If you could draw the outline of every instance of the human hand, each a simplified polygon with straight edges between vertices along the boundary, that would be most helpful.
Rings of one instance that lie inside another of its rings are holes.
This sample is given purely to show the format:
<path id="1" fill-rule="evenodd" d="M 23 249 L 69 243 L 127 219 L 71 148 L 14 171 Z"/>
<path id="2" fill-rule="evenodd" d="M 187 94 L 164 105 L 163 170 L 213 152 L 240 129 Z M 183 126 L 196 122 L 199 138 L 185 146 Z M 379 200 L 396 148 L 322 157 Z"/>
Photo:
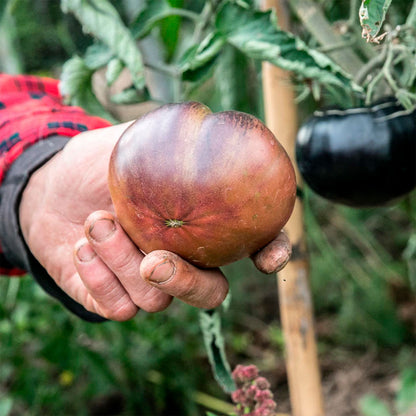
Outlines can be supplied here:
<path id="1" fill-rule="evenodd" d="M 210 308 L 218 306 L 224 299 L 228 291 L 228 282 L 220 269 L 201 270 L 171 252 L 158 250 L 145 255 L 135 246 L 116 220 L 107 184 L 108 163 L 114 145 L 129 123 L 125 123 L 116 126 L 85 132 L 71 139 L 62 151 L 57 154 L 31 176 L 22 197 L 19 214 L 22 232 L 29 249 L 61 289 L 88 310 L 112 320 L 122 321 L 130 319 L 141 309 L 150 312 L 161 311 L 169 305 L 174 296 L 195 307 Z M 253 257 L 254 265 L 263 272 L 270 273 L 281 269 L 288 261 L 291 249 L 290 244 L 285 234 L 281 233 L 276 239 Z"/>

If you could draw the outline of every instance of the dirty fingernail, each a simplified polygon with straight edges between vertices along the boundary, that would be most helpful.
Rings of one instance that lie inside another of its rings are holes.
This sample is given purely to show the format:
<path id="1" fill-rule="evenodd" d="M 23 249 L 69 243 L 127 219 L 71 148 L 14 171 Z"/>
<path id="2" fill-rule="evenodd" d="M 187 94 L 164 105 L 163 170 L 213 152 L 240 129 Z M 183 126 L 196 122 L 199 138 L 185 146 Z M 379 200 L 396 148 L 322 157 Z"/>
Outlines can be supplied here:
<path id="1" fill-rule="evenodd" d="M 77 249 L 76 254 L 78 258 L 81 262 L 88 262 L 92 260 L 96 255 L 95 251 L 92 248 L 88 243 L 86 243 L 82 245 Z"/>
<path id="2" fill-rule="evenodd" d="M 105 240 L 111 236 L 115 231 L 116 229 L 114 221 L 110 219 L 100 219 L 93 223 L 90 228 L 89 231 L 90 236 L 95 240 L 95 241 L 100 242 Z"/>
<path id="3" fill-rule="evenodd" d="M 167 260 L 155 266 L 148 279 L 151 282 L 162 284 L 167 282 L 174 276 L 176 269 L 175 264 L 169 260 Z"/>

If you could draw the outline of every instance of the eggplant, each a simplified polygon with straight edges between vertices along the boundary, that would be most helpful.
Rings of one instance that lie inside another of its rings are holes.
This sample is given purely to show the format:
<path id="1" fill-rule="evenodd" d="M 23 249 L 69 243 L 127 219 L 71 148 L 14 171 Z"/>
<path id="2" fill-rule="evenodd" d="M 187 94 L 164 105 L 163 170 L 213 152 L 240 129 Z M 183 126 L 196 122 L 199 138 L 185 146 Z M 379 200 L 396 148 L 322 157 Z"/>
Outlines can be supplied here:
<path id="1" fill-rule="evenodd" d="M 393 203 L 416 188 L 416 109 L 406 110 L 393 98 L 387 98 L 368 107 L 352 108 L 344 110 L 335 108 L 316 112 L 299 130 L 296 141 L 296 158 L 300 173 L 308 186 L 319 195 L 334 202 L 354 207 L 363 207 L 382 206 Z"/>

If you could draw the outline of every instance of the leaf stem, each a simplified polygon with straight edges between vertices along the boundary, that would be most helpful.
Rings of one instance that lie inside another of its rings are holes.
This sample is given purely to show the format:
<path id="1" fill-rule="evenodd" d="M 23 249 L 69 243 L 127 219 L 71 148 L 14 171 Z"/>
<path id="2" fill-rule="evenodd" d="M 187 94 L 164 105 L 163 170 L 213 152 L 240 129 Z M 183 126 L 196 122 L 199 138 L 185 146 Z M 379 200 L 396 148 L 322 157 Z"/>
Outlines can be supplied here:
<path id="1" fill-rule="evenodd" d="M 200 15 L 190 10 L 179 8 L 171 8 L 169 14 L 171 16 L 179 16 L 187 18 L 192 21 L 197 22 L 200 20 Z"/>
<path id="2" fill-rule="evenodd" d="M 193 38 L 193 42 L 199 44 L 202 39 L 203 32 L 208 25 L 215 10 L 217 6 L 218 1 L 214 0 L 207 0 L 201 12 L 198 16 L 198 21 L 195 27 Z"/>

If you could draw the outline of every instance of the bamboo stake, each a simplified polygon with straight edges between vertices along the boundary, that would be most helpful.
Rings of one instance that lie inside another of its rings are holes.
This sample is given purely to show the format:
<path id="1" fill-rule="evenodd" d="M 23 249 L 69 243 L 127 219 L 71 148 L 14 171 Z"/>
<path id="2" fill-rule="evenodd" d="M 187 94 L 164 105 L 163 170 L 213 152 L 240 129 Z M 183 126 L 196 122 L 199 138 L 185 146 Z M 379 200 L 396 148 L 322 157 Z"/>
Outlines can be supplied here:
<path id="1" fill-rule="evenodd" d="M 312 302 L 308 277 L 308 264 L 304 234 L 303 211 L 301 202 L 298 197 L 294 211 L 285 229 L 293 245 L 292 259 L 278 275 L 279 306 L 285 342 L 287 368 L 292 412 L 293 416 L 324 416 L 324 408 L 315 334 Z M 297 113 L 293 88 L 290 82 L 290 75 L 285 71 L 264 61 L 262 68 L 263 72 L 263 87 L 265 114 L 266 122 L 268 126 L 285 148 L 295 166 L 298 185 L 300 184 L 300 176 L 295 164 L 294 146 L 297 129 Z M 263 0 L 263 9 L 274 8 L 278 17 L 279 27 L 288 28 L 288 17 L 282 0 Z"/>

